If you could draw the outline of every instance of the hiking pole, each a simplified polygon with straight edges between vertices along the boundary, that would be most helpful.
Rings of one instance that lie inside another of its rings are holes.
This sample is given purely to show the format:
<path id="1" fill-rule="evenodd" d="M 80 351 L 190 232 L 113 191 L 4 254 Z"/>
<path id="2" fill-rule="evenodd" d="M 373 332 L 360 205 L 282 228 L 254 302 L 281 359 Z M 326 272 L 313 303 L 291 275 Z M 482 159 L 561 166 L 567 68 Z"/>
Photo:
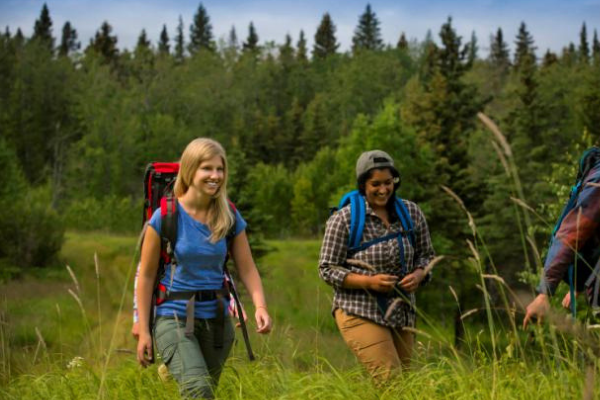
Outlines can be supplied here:
<path id="1" fill-rule="evenodd" d="M 236 290 L 233 284 L 230 287 L 230 291 L 233 297 L 235 302 L 239 320 L 244 340 L 248 355 L 250 361 L 254 361 L 255 359 L 251 346 L 248 333 L 246 324 L 244 320 L 243 310 Z"/>

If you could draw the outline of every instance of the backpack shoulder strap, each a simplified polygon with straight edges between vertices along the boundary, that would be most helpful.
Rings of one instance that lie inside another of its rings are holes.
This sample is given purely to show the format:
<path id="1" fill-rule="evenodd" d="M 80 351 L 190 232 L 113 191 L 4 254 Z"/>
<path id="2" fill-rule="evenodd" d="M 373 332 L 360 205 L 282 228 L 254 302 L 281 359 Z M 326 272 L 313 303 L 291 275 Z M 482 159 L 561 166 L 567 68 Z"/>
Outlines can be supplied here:
<path id="1" fill-rule="evenodd" d="M 361 241 L 365 223 L 366 211 L 364 200 L 357 189 L 344 195 L 340 201 L 338 208 L 339 210 L 349 204 L 350 206 L 351 215 L 348 245 L 350 249 L 358 247 Z"/>
<path id="2" fill-rule="evenodd" d="M 232 225 L 228 231 L 226 235 L 226 243 L 228 252 L 230 251 L 232 242 L 236 232 L 236 225 L 237 221 L 236 217 L 237 209 L 234 203 L 229 199 L 227 199 L 228 204 L 232 213 L 233 213 L 234 221 Z"/>
<path id="3" fill-rule="evenodd" d="M 412 219 L 408 210 L 404 202 L 401 198 L 396 197 L 395 206 L 395 210 L 399 218 L 403 228 L 407 233 L 411 244 L 414 249 L 415 245 L 415 241 L 414 226 Z"/>
<path id="4" fill-rule="evenodd" d="M 177 198 L 173 196 L 167 196 L 162 198 L 160 202 L 161 216 L 161 230 L 160 234 L 161 240 L 161 247 L 166 253 L 170 260 L 174 260 L 174 252 L 176 241 L 177 241 L 178 217 Z"/>

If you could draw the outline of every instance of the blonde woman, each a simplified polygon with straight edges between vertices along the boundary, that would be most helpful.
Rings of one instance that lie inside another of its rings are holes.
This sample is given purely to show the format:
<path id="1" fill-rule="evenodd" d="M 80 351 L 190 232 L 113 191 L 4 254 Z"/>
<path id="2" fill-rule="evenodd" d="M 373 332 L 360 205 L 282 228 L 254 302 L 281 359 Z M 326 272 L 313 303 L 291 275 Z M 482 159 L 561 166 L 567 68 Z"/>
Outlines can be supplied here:
<path id="1" fill-rule="evenodd" d="M 222 293 L 224 281 L 223 264 L 227 253 L 226 236 L 231 227 L 236 227 L 231 246 L 231 254 L 241 279 L 254 303 L 257 332 L 268 333 L 271 329 L 272 322 L 268 312 L 260 277 L 253 260 L 245 231 L 246 223 L 238 211 L 233 212 L 227 202 L 226 187 L 228 171 L 225 151 L 219 143 L 211 139 L 199 138 L 189 143 L 181 156 L 180 169 L 174 188 L 178 208 L 177 239 L 174 251 L 177 264 L 172 276 L 168 268 L 161 282 L 171 293 L 186 292 L 196 292 L 196 301 L 192 302 L 194 318 L 194 325 L 186 321 L 186 307 L 191 307 L 187 300 L 169 300 L 157 306 L 154 334 L 157 349 L 172 376 L 179 382 L 181 394 L 186 397 L 212 398 L 221 372 L 234 340 L 234 329 L 231 321 L 226 314 L 227 308 Z M 152 338 L 149 326 L 152 293 L 158 269 L 161 246 L 161 218 L 159 208 L 150 219 L 142 247 L 140 272 L 138 280 L 137 295 L 139 319 L 139 333 L 137 356 L 141 365 L 147 366 L 152 356 Z"/>

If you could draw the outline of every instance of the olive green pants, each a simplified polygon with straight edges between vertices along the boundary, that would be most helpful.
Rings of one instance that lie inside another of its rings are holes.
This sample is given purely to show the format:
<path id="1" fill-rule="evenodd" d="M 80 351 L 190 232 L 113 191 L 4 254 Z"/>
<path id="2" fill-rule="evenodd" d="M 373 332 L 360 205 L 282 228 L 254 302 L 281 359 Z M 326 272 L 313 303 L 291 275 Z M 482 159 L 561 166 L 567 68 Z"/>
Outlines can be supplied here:
<path id="1" fill-rule="evenodd" d="M 223 331 L 223 347 L 215 348 L 214 344 L 215 340 L 216 324 L 216 319 L 195 319 L 194 335 L 187 337 L 184 332 L 185 328 L 185 319 L 177 320 L 172 318 L 158 317 L 155 326 L 154 336 L 157 350 L 172 376 L 178 383 L 182 397 L 210 399 L 214 397 L 214 392 L 224 365 L 234 341 L 234 328 L 230 318 L 226 317 Z"/>

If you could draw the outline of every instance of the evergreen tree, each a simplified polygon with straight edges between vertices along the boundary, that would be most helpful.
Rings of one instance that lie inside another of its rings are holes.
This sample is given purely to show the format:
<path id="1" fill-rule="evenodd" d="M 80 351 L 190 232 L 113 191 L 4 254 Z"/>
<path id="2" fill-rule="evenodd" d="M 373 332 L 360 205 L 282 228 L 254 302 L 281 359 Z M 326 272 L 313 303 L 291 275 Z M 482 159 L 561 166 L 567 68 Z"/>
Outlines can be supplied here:
<path id="1" fill-rule="evenodd" d="M 158 46 L 158 50 L 159 54 L 166 55 L 170 54 L 170 49 L 169 38 L 167 29 L 166 24 L 163 24 L 163 26 L 159 39 Z"/>
<path id="2" fill-rule="evenodd" d="M 406 33 L 402 32 L 397 44 L 397 49 L 404 50 L 408 49 L 408 42 L 405 36 L 405 34 Z"/>
<path id="3" fill-rule="evenodd" d="M 362 50 L 381 50 L 383 47 L 383 41 L 381 37 L 380 26 L 380 22 L 375 14 L 372 10 L 370 4 L 367 4 L 365 12 L 359 17 L 359 23 L 354 32 L 352 49 L 355 53 Z"/>
<path id="4" fill-rule="evenodd" d="M 191 55 L 195 54 L 202 49 L 213 51 L 215 47 L 212 31 L 212 26 L 207 11 L 201 2 L 194 17 L 193 22 L 190 27 L 190 42 L 188 46 L 188 49 Z"/>
<path id="5" fill-rule="evenodd" d="M 37 40 L 41 43 L 51 51 L 53 51 L 54 45 L 54 39 L 52 36 L 52 22 L 47 5 L 44 2 L 39 19 L 35 21 L 33 34 L 32 36 L 32 40 Z"/>
<path id="6" fill-rule="evenodd" d="M 99 29 L 96 33 L 93 39 L 90 40 L 90 43 L 86 51 L 92 50 L 102 57 L 108 63 L 115 64 L 118 60 L 119 51 L 116 45 L 118 40 L 117 37 L 112 35 L 112 26 L 106 21 L 104 21 Z"/>
<path id="7" fill-rule="evenodd" d="M 335 34 L 336 28 L 329 14 L 330 13 L 325 13 L 315 34 L 315 41 L 313 49 L 313 59 L 324 59 L 331 55 L 335 54 L 339 46 Z"/>
<path id="8" fill-rule="evenodd" d="M 295 56 L 293 47 L 292 43 L 292 39 L 290 35 L 286 33 L 284 45 L 280 46 L 279 53 L 279 59 L 281 64 L 285 70 L 289 70 L 293 64 Z"/>
<path id="9" fill-rule="evenodd" d="M 490 52 L 490 57 L 489 57 L 491 64 L 500 70 L 507 71 L 510 65 L 509 56 L 509 52 L 507 43 L 503 40 L 503 33 L 501 28 L 498 28 L 496 35 L 491 37 Z"/>
<path id="10" fill-rule="evenodd" d="M 258 46 L 259 38 L 258 36 L 255 28 L 253 22 L 250 22 L 248 32 L 248 36 L 245 42 L 243 42 L 243 52 L 247 52 L 256 53 L 258 50 Z"/>
<path id="11" fill-rule="evenodd" d="M 595 63 L 600 63 L 600 42 L 598 39 L 597 31 L 595 29 L 594 31 L 593 42 L 592 51 L 592 55 Z"/>
<path id="12" fill-rule="evenodd" d="M 589 64 L 590 54 L 589 46 L 587 38 L 587 31 L 585 22 L 584 22 L 581 29 L 580 33 L 579 56 L 579 62 L 583 64 Z"/>
<path id="13" fill-rule="evenodd" d="M 71 27 L 69 20 L 64 25 L 62 30 L 62 34 L 61 41 L 58 51 L 59 56 L 68 56 L 72 52 L 77 51 L 80 47 L 81 43 L 77 41 L 77 33 L 75 29 Z"/>
<path id="14" fill-rule="evenodd" d="M 577 57 L 577 53 L 575 45 L 571 42 L 570 42 L 569 46 L 563 48 L 563 50 L 561 58 L 561 63 L 566 66 L 568 67 L 572 67 L 576 62 Z"/>
<path id="15" fill-rule="evenodd" d="M 532 36 L 527 29 L 525 23 L 522 21 L 515 41 L 516 47 L 514 61 L 515 68 L 517 69 L 521 68 L 525 58 L 532 58 L 534 64 L 536 60 L 535 51 L 534 40 Z"/>
<path id="16" fill-rule="evenodd" d="M 556 54 L 550 51 L 550 49 L 547 49 L 547 51 L 544 56 L 542 64 L 543 68 L 547 68 L 557 63 L 558 62 L 558 58 Z"/>
<path id="17" fill-rule="evenodd" d="M 307 53 L 307 48 L 305 36 L 303 30 L 301 30 L 299 35 L 299 39 L 297 43 L 297 51 L 296 56 L 298 61 L 303 62 L 307 61 L 308 60 Z"/>
<path id="18" fill-rule="evenodd" d="M 239 45 L 236 31 L 235 26 L 232 26 L 229 33 L 228 40 L 228 47 L 236 50 L 236 52 L 239 48 Z"/>
<path id="19" fill-rule="evenodd" d="M 477 58 L 478 50 L 479 49 L 477 45 L 477 38 L 475 32 L 476 31 L 472 31 L 471 37 L 471 41 L 468 44 L 468 62 L 471 66 L 474 63 Z"/>
<path id="20" fill-rule="evenodd" d="M 147 37 L 147 33 L 146 32 L 143 28 L 138 38 L 136 48 L 136 53 L 138 50 L 146 49 L 144 50 L 150 49 L 151 44 Z"/>
<path id="21" fill-rule="evenodd" d="M 25 38 L 20 28 L 17 28 L 17 30 L 13 38 L 13 42 L 16 49 L 21 48 L 25 42 Z"/>
<path id="22" fill-rule="evenodd" d="M 183 62 L 185 54 L 185 40 L 183 31 L 184 27 L 183 21 L 181 16 L 179 16 L 179 20 L 177 28 L 177 33 L 175 39 L 175 43 L 174 56 L 176 61 L 180 63 Z"/>

